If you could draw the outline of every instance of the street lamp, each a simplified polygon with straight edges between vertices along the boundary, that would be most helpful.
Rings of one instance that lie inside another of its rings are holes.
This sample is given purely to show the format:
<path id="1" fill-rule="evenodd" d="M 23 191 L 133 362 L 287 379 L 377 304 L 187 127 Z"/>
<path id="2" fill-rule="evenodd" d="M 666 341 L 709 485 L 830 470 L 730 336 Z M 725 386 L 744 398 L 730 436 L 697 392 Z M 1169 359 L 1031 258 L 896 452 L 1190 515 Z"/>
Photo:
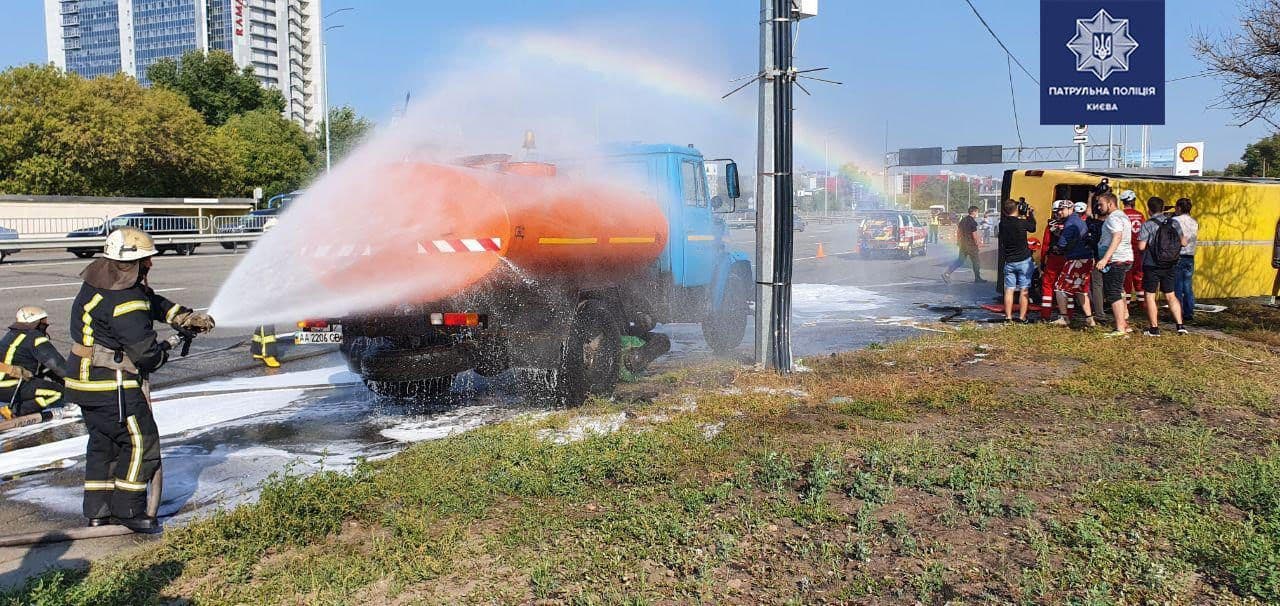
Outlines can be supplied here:
<path id="1" fill-rule="evenodd" d="M 331 172 L 331 148 L 329 98 L 329 82 L 327 66 L 327 35 L 322 41 L 322 76 L 324 81 L 323 100 L 323 109 L 325 148 L 326 173 Z M 344 7 L 324 15 L 322 22 L 335 15 L 347 11 L 354 11 L 354 7 Z M 340 24 L 323 28 L 325 32 L 344 27 L 344 25 Z"/>

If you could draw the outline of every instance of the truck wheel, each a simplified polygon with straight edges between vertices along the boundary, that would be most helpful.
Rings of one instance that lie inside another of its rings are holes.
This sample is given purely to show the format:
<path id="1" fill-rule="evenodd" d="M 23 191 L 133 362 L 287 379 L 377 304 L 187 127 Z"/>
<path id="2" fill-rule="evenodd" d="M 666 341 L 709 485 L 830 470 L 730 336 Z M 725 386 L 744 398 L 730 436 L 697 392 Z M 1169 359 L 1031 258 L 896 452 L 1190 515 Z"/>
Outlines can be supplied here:
<path id="1" fill-rule="evenodd" d="M 220 242 L 221 247 L 227 250 L 235 250 L 237 243 L 233 242 Z"/>
<path id="2" fill-rule="evenodd" d="M 348 369 L 353 373 L 360 374 L 362 370 L 362 360 L 364 352 L 371 346 L 371 339 L 364 337 L 352 337 L 343 341 L 339 346 L 339 350 L 343 356 L 347 364 Z"/>
<path id="3" fill-rule="evenodd" d="M 720 310 L 713 310 L 708 318 L 701 323 L 704 339 L 715 354 L 721 356 L 729 355 L 740 345 L 744 337 L 748 318 L 750 311 L 751 285 L 748 279 L 739 271 L 733 271 L 728 277 L 725 287 L 725 300 Z"/>
<path id="4" fill-rule="evenodd" d="M 453 377 L 437 377 L 428 379 L 409 381 L 378 381 L 366 380 L 365 385 L 376 395 L 387 398 L 427 402 L 446 399 L 449 395 Z"/>
<path id="5" fill-rule="evenodd" d="M 619 378 L 621 359 L 621 327 L 617 317 L 606 303 L 589 299 L 581 305 L 562 354 L 560 365 L 554 372 L 553 390 L 552 397 L 557 405 L 578 406 L 591 394 L 608 396 L 612 394 Z"/>

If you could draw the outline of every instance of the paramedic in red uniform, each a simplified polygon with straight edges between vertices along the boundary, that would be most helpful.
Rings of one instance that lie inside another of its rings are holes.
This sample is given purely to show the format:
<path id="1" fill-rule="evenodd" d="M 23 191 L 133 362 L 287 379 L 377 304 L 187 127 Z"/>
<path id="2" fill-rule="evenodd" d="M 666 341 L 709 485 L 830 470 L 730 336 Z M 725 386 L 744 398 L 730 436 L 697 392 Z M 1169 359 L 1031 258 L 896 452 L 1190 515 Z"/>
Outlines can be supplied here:
<path id="1" fill-rule="evenodd" d="M 1052 203 L 1052 213 L 1041 240 L 1041 262 L 1042 266 L 1041 301 L 1040 313 L 1043 322 L 1049 322 L 1052 318 L 1052 313 L 1054 305 L 1054 286 L 1058 276 L 1066 260 L 1062 250 L 1056 245 L 1065 221 L 1065 217 L 1071 212 L 1073 203 L 1068 200 L 1059 200 Z"/>
<path id="2" fill-rule="evenodd" d="M 1131 190 L 1123 190 L 1119 197 L 1123 207 L 1123 211 L 1128 217 L 1132 227 L 1132 245 L 1135 252 L 1135 258 L 1141 258 L 1138 249 L 1138 235 L 1147 218 L 1143 212 L 1135 208 L 1136 202 L 1136 193 Z M 1131 301 L 1136 300 L 1139 305 L 1145 304 L 1145 297 L 1142 284 L 1143 273 L 1141 263 L 1134 263 L 1126 277 L 1125 290 L 1127 300 Z"/>

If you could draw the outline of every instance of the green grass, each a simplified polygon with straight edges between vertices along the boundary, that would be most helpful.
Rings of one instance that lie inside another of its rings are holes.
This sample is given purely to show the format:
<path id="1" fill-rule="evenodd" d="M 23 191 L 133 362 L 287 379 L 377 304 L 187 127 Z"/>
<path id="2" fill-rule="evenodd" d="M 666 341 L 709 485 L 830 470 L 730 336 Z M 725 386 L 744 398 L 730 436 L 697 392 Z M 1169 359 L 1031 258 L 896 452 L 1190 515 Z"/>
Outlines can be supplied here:
<path id="1" fill-rule="evenodd" d="M 845 601 L 884 603 L 1267 603 L 1280 601 L 1280 439 L 1274 425 L 1277 358 L 1265 350 L 1202 338 L 1108 341 L 1090 334 L 1039 326 L 984 331 L 973 329 L 809 361 L 813 371 L 788 377 L 714 367 L 681 369 L 631 386 L 661 394 L 652 402 L 595 403 L 585 414 L 607 414 L 626 407 L 634 418 L 616 432 L 558 446 L 538 437 L 545 428 L 565 426 L 568 418 L 522 419 L 415 446 L 386 461 L 360 463 L 350 473 L 278 474 L 265 484 L 259 501 L 168 532 L 163 540 L 81 573 L 53 571 L 0 598 L 0 604 L 156 604 L 184 600 L 202 604 L 503 603 L 634 604 L 712 602 L 799 604 Z M 704 428 L 714 422 L 723 429 L 709 439 Z M 1164 372 L 1169 361 L 1179 361 L 1179 372 Z"/>

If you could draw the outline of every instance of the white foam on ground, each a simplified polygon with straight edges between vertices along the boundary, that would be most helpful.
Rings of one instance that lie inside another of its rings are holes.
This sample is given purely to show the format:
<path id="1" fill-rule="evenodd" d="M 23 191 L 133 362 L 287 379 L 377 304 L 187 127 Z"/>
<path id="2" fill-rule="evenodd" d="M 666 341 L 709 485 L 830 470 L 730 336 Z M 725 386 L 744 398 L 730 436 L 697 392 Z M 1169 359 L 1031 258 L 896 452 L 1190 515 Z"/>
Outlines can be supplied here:
<path id="1" fill-rule="evenodd" d="M 538 437 L 543 440 L 563 444 L 579 441 L 592 434 L 606 435 L 620 429 L 627 419 L 624 411 L 615 414 L 572 418 L 568 421 L 567 426 L 561 429 L 546 429 L 538 432 Z"/>
<path id="2" fill-rule="evenodd" d="M 876 309 L 889 302 L 888 298 L 866 289 L 850 286 L 823 284 L 794 284 L 792 288 L 792 312 L 797 317 L 810 317 L 836 313 L 859 312 Z"/>
<path id="3" fill-rule="evenodd" d="M 283 373 L 257 377 L 239 378 L 190 384 L 157 391 L 152 394 L 157 399 L 168 398 L 184 394 L 220 391 L 248 391 L 320 385 L 342 385 L 360 382 L 360 377 L 349 371 L 345 365 L 336 365 L 329 367 L 305 371 Z"/>
<path id="4" fill-rule="evenodd" d="M 439 439 L 467 431 L 493 421 L 491 414 L 496 411 L 496 406 L 470 406 L 425 420 L 401 423 L 379 431 L 382 436 L 404 443 L 409 443 Z"/>
<path id="5" fill-rule="evenodd" d="M 256 394 L 252 393 L 220 395 L 173 399 L 156 405 L 154 411 L 155 420 L 162 438 L 194 430 L 205 430 L 224 422 L 286 407 L 303 395 L 303 390 L 283 390 Z M 6 453 L 0 456 L 0 475 L 6 475 L 56 464 L 70 458 L 84 456 L 88 436 L 79 436 Z"/>

